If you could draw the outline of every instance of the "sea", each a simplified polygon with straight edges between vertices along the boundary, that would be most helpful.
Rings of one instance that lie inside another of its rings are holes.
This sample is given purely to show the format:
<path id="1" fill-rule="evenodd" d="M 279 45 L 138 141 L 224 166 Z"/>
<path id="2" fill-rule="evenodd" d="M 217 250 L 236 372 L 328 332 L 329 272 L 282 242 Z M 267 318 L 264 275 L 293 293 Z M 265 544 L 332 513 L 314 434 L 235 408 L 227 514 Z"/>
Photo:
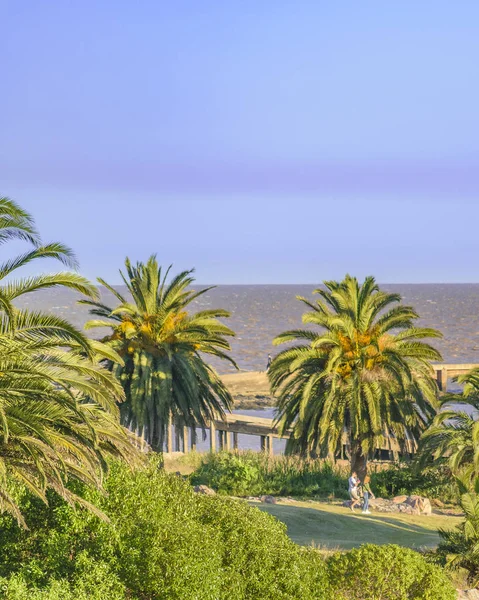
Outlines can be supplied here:
<path id="1" fill-rule="evenodd" d="M 202 295 L 192 306 L 193 310 L 220 308 L 228 310 L 232 315 L 223 321 L 237 333 L 231 340 L 231 354 L 241 371 L 256 371 L 265 369 L 268 354 L 279 350 L 271 344 L 274 337 L 285 330 L 303 327 L 301 318 L 307 307 L 298 300 L 298 296 L 314 301 L 314 285 L 220 285 Z M 479 284 L 383 284 L 381 288 L 401 295 L 404 303 L 413 307 L 419 315 L 418 325 L 435 328 L 442 332 L 443 339 L 433 341 L 434 346 L 441 352 L 444 362 L 479 362 Z M 79 296 L 71 291 L 60 289 L 51 289 L 33 293 L 20 299 L 19 305 L 31 309 L 52 312 L 69 320 L 80 329 L 89 318 L 88 308 L 77 303 Z M 212 360 L 214 366 L 220 374 L 235 372 L 235 368 L 225 361 Z M 108 305 L 115 306 L 114 297 L 103 288 L 102 301 Z M 106 333 L 99 330 L 89 330 L 88 335 L 98 337 Z M 125 289 L 118 285 L 119 292 L 125 293 Z"/>
<path id="2" fill-rule="evenodd" d="M 222 285 L 210 290 L 192 304 L 192 310 L 219 308 L 228 310 L 232 315 L 223 321 L 237 334 L 231 341 L 231 355 L 241 371 L 256 371 L 265 370 L 268 354 L 277 352 L 279 348 L 272 345 L 274 337 L 285 330 L 303 327 L 301 318 L 307 307 L 299 300 L 298 296 L 314 301 L 315 285 Z M 381 288 L 401 295 L 404 303 L 413 307 L 419 315 L 418 325 L 438 329 L 444 336 L 431 342 L 442 353 L 443 362 L 458 363 L 479 363 L 479 284 L 382 284 Z M 33 293 L 20 299 L 18 305 L 26 308 L 51 312 L 67 319 L 75 325 L 81 328 L 90 317 L 86 306 L 78 304 L 79 295 L 65 289 L 51 289 Z M 259 450 L 259 439 L 256 437 L 239 435 L 239 448 Z M 259 410 L 239 410 L 234 412 L 253 416 L 274 417 L 274 408 Z M 235 372 L 234 368 L 228 362 L 212 359 L 212 364 L 220 374 Z M 101 292 L 102 302 L 110 306 L 115 306 L 114 296 L 103 288 Z M 276 454 L 284 451 L 284 441 L 275 440 L 274 448 Z M 98 338 L 106 334 L 106 330 L 90 330 L 87 334 Z M 207 437 L 198 444 L 199 451 L 206 450 L 210 445 Z M 118 291 L 125 294 L 125 288 L 118 286 Z"/>

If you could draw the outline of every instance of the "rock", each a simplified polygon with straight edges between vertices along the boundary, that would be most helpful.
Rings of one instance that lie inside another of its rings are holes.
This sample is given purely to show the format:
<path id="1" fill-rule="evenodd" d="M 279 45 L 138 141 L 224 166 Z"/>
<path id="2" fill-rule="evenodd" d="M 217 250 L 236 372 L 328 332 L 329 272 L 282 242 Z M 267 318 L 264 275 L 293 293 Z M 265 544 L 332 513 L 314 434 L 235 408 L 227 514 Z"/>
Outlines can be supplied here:
<path id="1" fill-rule="evenodd" d="M 432 513 L 432 509 L 431 504 L 428 498 L 424 498 L 420 496 L 410 496 L 406 498 L 405 504 L 411 506 L 413 511 L 412 514 L 425 515 L 429 515 Z"/>
<path id="2" fill-rule="evenodd" d="M 275 504 L 277 503 L 277 499 L 273 496 L 269 495 L 265 495 L 260 497 L 260 501 L 263 503 L 271 504 Z"/>
<path id="3" fill-rule="evenodd" d="M 418 496 L 398 496 L 390 500 L 386 500 L 381 498 L 377 498 L 370 501 L 370 506 L 379 512 L 386 513 L 396 513 L 416 515 L 430 515 L 432 512 L 432 508 L 429 499 Z"/>
<path id="4" fill-rule="evenodd" d="M 435 506 L 442 509 L 443 508 L 445 508 L 445 504 L 441 501 L 439 499 L 436 499 L 432 500 L 432 502 Z"/>
<path id="5" fill-rule="evenodd" d="M 205 485 L 198 485 L 194 487 L 194 492 L 201 494 L 210 496 L 215 495 L 216 495 L 216 492 L 212 489 Z"/>
<path id="6" fill-rule="evenodd" d="M 458 593 L 458 600 L 479 600 L 479 590 L 475 589 L 471 589 L 469 590 L 462 590 L 464 591 L 459 590 Z"/>

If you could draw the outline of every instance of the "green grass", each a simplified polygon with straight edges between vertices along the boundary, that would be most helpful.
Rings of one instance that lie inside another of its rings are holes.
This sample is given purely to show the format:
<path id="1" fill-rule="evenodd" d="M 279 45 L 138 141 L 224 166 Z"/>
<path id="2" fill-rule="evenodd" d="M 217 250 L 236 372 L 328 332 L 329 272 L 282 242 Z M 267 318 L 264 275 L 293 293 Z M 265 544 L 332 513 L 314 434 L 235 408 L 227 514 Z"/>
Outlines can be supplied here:
<path id="1" fill-rule="evenodd" d="M 435 547 L 439 543 L 438 528 L 451 529 L 462 520 L 456 517 L 434 515 L 428 516 L 395 515 L 374 513 L 367 516 L 357 512 L 353 514 L 347 509 L 337 505 L 315 502 L 308 503 L 296 501 L 294 503 L 271 505 L 254 503 L 254 505 L 276 517 L 288 526 L 288 534 L 292 540 L 302 545 L 316 545 L 323 549 L 351 549 L 364 543 L 385 544 L 392 543 L 415 549 Z"/>

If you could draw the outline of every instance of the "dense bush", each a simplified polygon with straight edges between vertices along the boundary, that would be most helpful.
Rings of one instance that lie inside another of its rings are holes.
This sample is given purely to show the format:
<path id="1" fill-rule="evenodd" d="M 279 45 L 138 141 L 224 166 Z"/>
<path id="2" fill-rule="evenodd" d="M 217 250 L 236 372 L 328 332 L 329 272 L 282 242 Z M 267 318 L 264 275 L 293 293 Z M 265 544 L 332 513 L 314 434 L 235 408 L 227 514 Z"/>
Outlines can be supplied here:
<path id="1" fill-rule="evenodd" d="M 25 493 L 20 501 L 31 531 L 21 531 L 9 516 L 0 517 L 0 578 L 3 597 L 13 600 L 32 598 L 72 600 L 159 599 L 237 600 L 263 598 L 321 600 L 329 597 L 325 567 L 319 555 L 312 556 L 291 542 L 286 534 L 285 526 L 270 516 L 241 502 L 219 497 L 203 497 L 195 495 L 188 484 L 175 476 L 165 474 L 153 464 L 147 469 L 133 474 L 121 465 L 115 464 L 106 482 L 106 497 L 94 491 L 82 490 L 89 501 L 93 501 L 112 519 L 110 524 L 83 510 L 75 510 L 52 495 L 50 508 Z"/>
<path id="2" fill-rule="evenodd" d="M 252 496 L 264 494 L 348 498 L 347 471 L 322 460 L 305 460 L 292 456 L 280 456 L 270 457 L 262 453 L 253 452 L 235 453 L 222 452 L 215 454 L 209 454 L 205 456 L 202 463 L 190 477 L 193 484 L 206 484 L 221 493 L 239 496 Z"/>
<path id="3" fill-rule="evenodd" d="M 430 468 L 419 470 L 411 463 L 402 463 L 392 465 L 388 468 L 383 470 L 371 473 L 371 485 L 377 497 L 392 497 L 405 494 L 410 495 L 415 494 L 432 498 L 437 498 L 445 502 L 456 503 L 458 499 L 458 488 L 448 469 L 444 467 L 438 468 Z"/>
<path id="4" fill-rule="evenodd" d="M 253 523 L 251 509 L 246 503 L 232 501 L 225 498 L 218 498 L 212 503 L 208 497 L 203 497 L 201 501 L 204 509 L 204 521 L 219 530 L 225 551 L 223 555 L 223 588 L 228 591 L 227 598 L 296 598 L 316 600 L 331 597 L 327 593 L 327 577 L 325 564 L 319 553 L 315 551 L 308 552 L 292 543 L 286 535 L 286 526 L 262 511 L 255 512 Z"/>
<path id="5" fill-rule="evenodd" d="M 285 525 L 263 512 L 243 502 L 219 496 L 209 497 L 194 494 L 190 486 L 181 478 L 163 473 L 153 461 L 147 468 L 133 473 L 121 464 L 114 463 L 105 485 L 106 495 L 88 489 L 76 489 L 108 515 L 111 522 L 105 522 L 83 509 L 75 510 L 51 493 L 49 507 L 25 491 L 16 491 L 30 530 L 22 531 L 9 515 L 0 516 L 0 597 L 9 600 L 263 600 L 271 598 L 282 600 L 325 600 L 333 598 L 352 600 L 388 599 L 449 600 L 451 588 L 439 567 L 428 563 L 417 553 L 392 546 L 366 546 L 346 554 L 335 555 L 326 562 L 317 550 L 300 548 L 287 537 Z M 381 595 L 385 581 L 386 595 Z"/>
<path id="6" fill-rule="evenodd" d="M 264 453 L 250 452 L 222 452 L 205 455 L 190 477 L 191 483 L 208 485 L 220 493 L 237 496 L 256 496 L 266 494 L 276 495 L 313 496 L 324 498 L 347 498 L 349 471 L 347 467 L 341 467 L 324 460 L 304 460 L 295 456 L 280 456 L 270 457 Z M 456 503 L 458 498 L 457 486 L 446 468 L 430 468 L 419 471 L 410 463 L 392 464 L 387 468 L 376 471 L 371 467 L 372 488 L 377 497 L 391 497 L 404 494 L 410 495 L 415 494 L 440 499 L 444 502 Z"/>
<path id="7" fill-rule="evenodd" d="M 457 593 L 443 571 L 435 565 L 428 563 L 418 552 L 393 545 L 366 545 L 348 552 L 335 554 L 328 559 L 328 570 L 332 588 L 331 597 L 340 600 L 456 600 Z"/>
<path id="8" fill-rule="evenodd" d="M 40 588 L 33 585 L 27 574 L 16 573 L 7 578 L 0 578 L 0 597 L 6 600 L 109 600 L 126 598 L 126 591 L 124 586 L 116 575 L 111 571 L 107 565 L 91 560 L 87 555 L 83 554 L 78 558 L 74 575 L 71 580 L 50 578 L 45 585 Z"/>

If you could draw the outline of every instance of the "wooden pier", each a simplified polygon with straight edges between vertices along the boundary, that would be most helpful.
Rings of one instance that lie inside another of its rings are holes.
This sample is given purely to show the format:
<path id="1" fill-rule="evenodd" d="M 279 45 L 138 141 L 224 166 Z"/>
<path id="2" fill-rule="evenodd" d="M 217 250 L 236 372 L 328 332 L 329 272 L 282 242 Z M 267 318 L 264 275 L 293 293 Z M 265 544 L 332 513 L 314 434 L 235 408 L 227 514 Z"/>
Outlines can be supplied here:
<path id="1" fill-rule="evenodd" d="M 260 417 L 247 416 L 232 413 L 225 415 L 224 419 L 217 419 L 211 422 L 209 427 L 210 439 L 210 451 L 238 449 L 238 434 L 259 436 L 261 450 L 273 455 L 273 438 L 289 438 L 290 431 L 281 436 L 272 419 Z M 196 449 L 196 432 L 187 427 L 174 428 L 170 421 L 167 430 L 166 451 L 170 452 L 177 451 L 186 453 Z M 466 373 L 474 368 L 479 368 L 479 364 L 462 364 L 449 363 L 445 364 L 433 364 L 439 389 L 444 393 L 447 389 L 447 384 L 449 379 Z M 396 441 L 388 438 L 383 447 L 377 449 L 379 454 L 396 454 L 400 451 Z M 407 452 L 414 453 L 416 449 L 415 445 L 411 442 Z M 343 446 L 348 445 L 346 437 L 343 441 Z"/>
<path id="2" fill-rule="evenodd" d="M 444 364 L 431 364 L 436 373 L 436 377 L 439 388 L 443 392 L 447 390 L 447 385 L 448 379 L 456 377 L 465 374 L 475 368 L 479 368 L 479 364 L 467 363 L 469 364 L 463 364 L 448 363 Z"/>

